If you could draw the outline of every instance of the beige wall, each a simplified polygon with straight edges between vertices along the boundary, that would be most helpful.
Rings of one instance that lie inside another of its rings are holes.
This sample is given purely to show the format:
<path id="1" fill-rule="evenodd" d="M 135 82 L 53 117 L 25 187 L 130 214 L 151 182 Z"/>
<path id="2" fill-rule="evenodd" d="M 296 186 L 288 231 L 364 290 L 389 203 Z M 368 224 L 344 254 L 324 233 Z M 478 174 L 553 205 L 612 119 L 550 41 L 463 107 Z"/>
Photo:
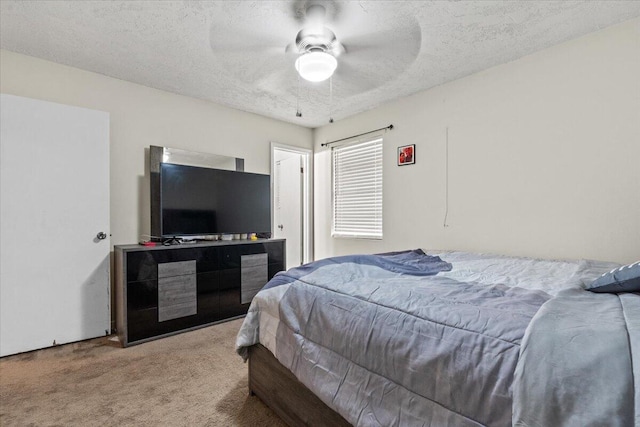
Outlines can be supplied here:
<path id="1" fill-rule="evenodd" d="M 354 252 L 372 252 L 413 247 L 457 249 L 546 257 L 594 258 L 624 262 L 640 259 L 640 78 L 640 20 L 636 19 L 401 100 L 315 130 L 315 258 Z M 148 186 L 145 151 L 149 145 L 160 145 L 245 158 L 245 170 L 269 174 L 269 141 L 309 148 L 313 133 L 309 129 L 7 51 L 0 51 L 0 92 L 107 111 L 111 114 L 111 231 L 113 244 L 134 242 L 149 229 Z M 330 238 L 331 202 L 330 152 L 319 143 L 387 125 L 392 122 L 396 128 L 385 135 L 384 239 L 380 241 Z M 417 165 L 399 167 L 395 166 L 396 146 L 416 143 Z M 449 131 L 449 202 L 448 227 L 442 227 L 445 213 L 445 152 L 447 127 Z"/>
<path id="2" fill-rule="evenodd" d="M 195 151 L 245 158 L 245 170 L 258 173 L 270 173 L 270 141 L 310 148 L 312 143 L 312 133 L 310 129 L 243 112 L 204 101 L 158 90 L 70 67 L 6 51 L 0 51 L 0 92 L 110 112 L 111 119 L 110 186 L 112 244 L 135 243 L 141 234 L 149 232 L 149 175 L 146 149 L 151 145 L 166 146 Z"/>
<path id="3" fill-rule="evenodd" d="M 382 251 L 416 247 L 467 250 L 553 258 L 586 258 L 629 262 L 640 258 L 640 21 L 636 19 L 435 88 L 315 130 L 315 253 L 317 258 L 345 253 Z M 330 151 L 319 146 L 323 142 L 386 126 L 391 123 L 396 127 L 384 137 L 384 240 L 333 239 L 330 235 L 331 221 L 331 180 Z M 416 165 L 397 167 L 395 158 L 397 146 L 416 143 Z M 446 207 L 446 129 L 449 133 L 449 200 L 448 227 L 443 226 Z"/>

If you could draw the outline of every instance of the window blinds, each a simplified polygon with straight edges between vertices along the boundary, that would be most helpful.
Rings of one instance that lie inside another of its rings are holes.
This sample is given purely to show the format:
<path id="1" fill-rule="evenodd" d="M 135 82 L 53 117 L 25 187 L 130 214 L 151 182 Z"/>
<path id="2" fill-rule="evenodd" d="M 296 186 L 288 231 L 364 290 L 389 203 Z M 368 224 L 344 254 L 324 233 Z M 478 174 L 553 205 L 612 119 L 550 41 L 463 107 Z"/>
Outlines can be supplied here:
<path id="1" fill-rule="evenodd" d="M 333 166 L 333 213 L 332 236 L 337 237 L 382 238 L 382 137 L 373 140 L 332 148 Z"/>

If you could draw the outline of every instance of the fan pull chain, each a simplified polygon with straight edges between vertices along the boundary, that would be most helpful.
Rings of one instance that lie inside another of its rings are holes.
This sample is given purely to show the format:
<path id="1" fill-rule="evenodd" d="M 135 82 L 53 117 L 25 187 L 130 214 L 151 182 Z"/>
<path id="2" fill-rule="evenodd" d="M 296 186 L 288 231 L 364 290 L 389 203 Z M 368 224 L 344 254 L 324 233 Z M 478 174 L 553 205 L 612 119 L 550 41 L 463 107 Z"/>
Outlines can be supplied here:
<path id="1" fill-rule="evenodd" d="M 329 114 L 329 123 L 333 123 L 334 121 L 333 116 L 332 118 L 333 100 L 333 92 L 332 77 L 330 77 L 329 80 L 330 97 Z"/>
<path id="2" fill-rule="evenodd" d="M 298 75 L 298 83 L 297 98 L 296 113 L 296 117 L 302 117 L 302 114 L 300 110 L 300 94 L 301 82 L 301 78 L 299 74 Z"/>

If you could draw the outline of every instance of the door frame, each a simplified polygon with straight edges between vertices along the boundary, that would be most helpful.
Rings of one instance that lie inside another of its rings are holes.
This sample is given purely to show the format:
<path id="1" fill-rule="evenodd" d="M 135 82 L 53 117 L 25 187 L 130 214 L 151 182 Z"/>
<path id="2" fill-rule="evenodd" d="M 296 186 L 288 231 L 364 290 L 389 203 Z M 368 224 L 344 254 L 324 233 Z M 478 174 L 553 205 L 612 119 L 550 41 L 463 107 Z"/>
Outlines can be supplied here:
<path id="1" fill-rule="evenodd" d="M 301 236 L 302 247 L 301 256 L 302 263 L 307 263 L 314 260 L 313 247 L 313 166 L 312 157 L 313 159 L 313 150 L 274 142 L 271 142 L 270 160 L 271 178 L 271 202 L 272 230 L 275 230 L 275 190 L 274 186 L 275 166 L 275 151 L 282 151 L 294 153 L 301 155 L 303 163 L 302 183 Z"/>

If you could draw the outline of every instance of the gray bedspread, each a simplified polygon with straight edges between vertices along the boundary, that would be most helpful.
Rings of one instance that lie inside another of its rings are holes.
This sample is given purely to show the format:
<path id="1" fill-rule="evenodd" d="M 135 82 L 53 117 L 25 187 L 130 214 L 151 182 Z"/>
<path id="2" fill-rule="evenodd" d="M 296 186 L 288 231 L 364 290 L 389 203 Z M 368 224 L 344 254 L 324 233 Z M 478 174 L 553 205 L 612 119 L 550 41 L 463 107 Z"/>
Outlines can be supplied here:
<path id="1" fill-rule="evenodd" d="M 509 426 L 515 421 L 524 426 L 564 425 L 570 411 L 550 409 L 547 387 L 562 387 L 566 384 L 549 355 L 562 352 L 566 344 L 549 339 L 545 328 L 553 328 L 554 317 L 564 309 L 549 304 L 573 299 L 570 295 L 553 297 L 543 291 L 493 284 L 466 282 L 438 275 L 413 274 L 409 271 L 385 267 L 385 262 L 358 262 L 345 257 L 338 262 L 323 262 L 278 274 L 270 286 L 256 296 L 238 336 L 237 351 L 246 358 L 246 347 L 261 342 L 306 386 L 354 426 Z M 600 391 L 623 387 L 612 406 L 619 410 L 624 405 L 628 413 L 616 425 L 633 425 L 634 409 L 633 379 L 624 379 L 624 373 L 611 378 L 610 388 L 601 385 Z M 618 317 L 609 338 L 620 346 L 628 329 Z M 639 316 L 637 295 L 630 305 L 637 309 L 625 311 L 625 316 Z M 424 258 L 424 262 L 440 263 L 436 270 L 447 271 L 441 260 Z M 615 359 L 614 364 L 624 360 L 631 376 L 628 345 L 626 358 Z M 552 372 L 557 380 L 540 380 Z M 570 348 L 588 358 L 584 350 Z M 639 346 L 636 329 L 635 346 Z"/>
<path id="2" fill-rule="evenodd" d="M 579 289 L 561 291 L 556 297 L 545 304 L 534 318 L 526 333 L 516 373 L 514 388 L 514 426 L 573 426 L 577 427 L 600 426 L 616 427 L 640 426 L 639 384 L 633 383 L 640 380 L 640 296 L 632 294 L 595 294 Z"/>

